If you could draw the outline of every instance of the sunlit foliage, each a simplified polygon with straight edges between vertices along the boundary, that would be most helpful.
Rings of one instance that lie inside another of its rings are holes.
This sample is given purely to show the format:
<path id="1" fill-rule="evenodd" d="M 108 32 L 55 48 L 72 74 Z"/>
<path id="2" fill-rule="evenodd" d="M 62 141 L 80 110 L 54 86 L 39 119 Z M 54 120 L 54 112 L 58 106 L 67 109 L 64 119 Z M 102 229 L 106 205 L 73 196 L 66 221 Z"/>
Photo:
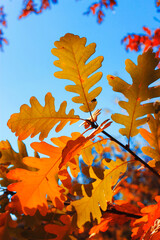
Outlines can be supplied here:
<path id="1" fill-rule="evenodd" d="M 132 79 L 132 85 L 119 78 L 108 75 L 108 80 L 114 91 L 121 93 L 126 97 L 128 101 L 119 101 L 119 105 L 127 112 L 122 114 L 113 113 L 112 120 L 106 119 L 98 124 L 101 109 L 95 110 L 98 99 L 102 89 L 99 85 L 102 74 L 99 70 L 102 63 L 103 57 L 97 57 L 87 61 L 95 53 L 96 43 L 86 44 L 86 38 L 69 33 L 56 42 L 51 54 L 59 60 L 54 61 L 55 66 L 59 67 L 61 71 L 55 72 L 55 77 L 72 81 L 72 85 L 65 85 L 65 90 L 77 94 L 72 99 L 72 104 L 80 104 L 81 116 L 75 115 L 73 108 L 66 114 L 66 104 L 65 100 L 55 111 L 55 98 L 48 92 L 45 97 L 45 106 L 41 105 L 35 97 L 31 97 L 30 101 L 31 107 L 25 104 L 21 106 L 19 113 L 12 114 L 7 125 L 18 138 L 18 146 L 19 152 L 15 152 L 8 141 L 0 141 L 0 181 L 1 187 L 0 206 L 0 240 L 51 239 L 63 240 L 86 239 L 134 239 L 155 240 L 160 238 L 159 220 L 160 216 L 160 174 L 160 103 L 153 100 L 160 96 L 160 86 L 155 84 L 156 80 L 160 78 L 160 69 L 157 69 L 159 60 L 151 49 L 138 56 L 138 65 L 134 64 L 130 59 L 126 60 L 126 69 Z M 120 133 L 128 138 L 125 145 L 106 131 L 111 125 L 117 123 L 126 126 L 120 129 Z M 52 137 L 50 144 L 45 141 L 50 131 L 54 134 L 54 126 L 56 132 L 60 132 L 64 128 L 73 128 L 71 136 Z M 27 149 L 22 141 L 30 136 L 33 137 L 39 134 L 40 142 L 31 142 L 31 148 L 35 151 L 34 156 L 28 156 Z M 136 142 L 134 138 L 139 132 L 147 142 L 146 144 Z M 84 129 L 84 133 L 78 132 L 77 121 Z M 88 118 L 83 116 L 88 112 Z M 149 87 L 152 82 L 153 86 Z"/>

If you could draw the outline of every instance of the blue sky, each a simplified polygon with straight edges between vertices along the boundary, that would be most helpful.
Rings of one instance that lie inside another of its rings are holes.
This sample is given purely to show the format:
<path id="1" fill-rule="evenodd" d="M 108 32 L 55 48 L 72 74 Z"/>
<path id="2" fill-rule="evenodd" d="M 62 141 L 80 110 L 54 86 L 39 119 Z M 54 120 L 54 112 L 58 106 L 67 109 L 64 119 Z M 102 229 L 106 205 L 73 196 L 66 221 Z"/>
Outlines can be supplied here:
<path id="1" fill-rule="evenodd" d="M 153 30 L 159 26 L 158 22 L 154 20 L 154 17 L 160 18 L 156 11 L 155 2 L 150 0 L 119 0 L 117 6 L 114 11 L 106 10 L 106 16 L 102 24 L 97 24 L 95 16 L 89 15 L 90 16 L 82 15 L 93 1 L 79 0 L 59 0 L 59 3 L 51 6 L 51 8 L 38 15 L 32 14 L 28 17 L 20 20 L 18 18 L 22 8 L 21 1 L 13 0 L 0 0 L 0 5 L 4 5 L 4 9 L 7 15 L 7 23 L 8 27 L 4 30 L 5 36 L 9 41 L 9 45 L 4 47 L 4 52 L 0 52 L 1 85 L 0 90 L 0 139 L 4 140 L 8 139 L 15 150 L 17 150 L 17 139 L 7 126 L 7 122 L 11 114 L 19 112 L 19 109 L 22 104 L 29 104 L 29 100 L 31 96 L 35 96 L 43 106 L 44 104 L 44 98 L 47 92 L 51 92 L 55 98 L 56 108 L 58 109 L 61 102 L 67 99 L 68 105 L 67 110 L 74 108 L 77 114 L 86 119 L 89 115 L 79 111 L 79 107 L 71 101 L 73 94 L 65 91 L 64 87 L 69 81 L 57 79 L 52 74 L 59 69 L 52 64 L 57 58 L 51 54 L 51 50 L 54 46 L 54 42 L 69 32 L 87 38 L 87 44 L 94 42 L 97 44 L 97 50 L 94 57 L 101 55 L 104 56 L 103 65 L 101 69 L 103 76 L 100 84 L 104 90 L 98 98 L 98 103 L 97 108 L 110 109 L 112 112 L 121 111 L 115 102 L 116 97 L 120 97 L 120 95 L 113 92 L 107 81 L 106 76 L 109 74 L 117 75 L 128 82 L 130 81 L 130 77 L 125 71 L 125 59 L 129 58 L 136 63 L 138 54 L 134 52 L 126 52 L 123 45 L 121 45 L 121 39 L 129 33 L 142 33 L 142 27 L 146 26 Z M 50 143 L 50 138 L 68 134 L 73 131 L 84 131 L 77 125 L 68 126 L 58 134 L 52 129 L 46 141 Z M 113 135 L 122 139 L 119 133 L 117 124 L 113 123 L 109 130 Z M 106 114 L 103 110 L 100 120 L 104 120 L 110 118 L 110 114 Z M 30 142 L 38 141 L 38 137 L 24 141 L 28 146 Z"/>

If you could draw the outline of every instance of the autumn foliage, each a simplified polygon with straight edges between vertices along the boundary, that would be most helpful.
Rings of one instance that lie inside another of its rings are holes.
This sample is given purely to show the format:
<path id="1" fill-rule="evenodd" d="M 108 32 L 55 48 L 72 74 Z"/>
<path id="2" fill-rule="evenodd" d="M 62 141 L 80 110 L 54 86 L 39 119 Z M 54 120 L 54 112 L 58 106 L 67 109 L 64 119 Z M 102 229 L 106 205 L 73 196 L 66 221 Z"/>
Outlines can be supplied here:
<path id="1" fill-rule="evenodd" d="M 160 60 L 151 48 L 138 57 L 137 65 L 130 60 L 126 60 L 126 70 L 132 78 L 131 85 L 119 77 L 107 75 L 108 82 L 114 91 L 123 94 L 126 99 L 118 102 L 124 112 L 112 114 L 112 120 L 106 119 L 98 124 L 98 120 L 102 109 L 95 110 L 101 89 L 100 82 L 103 73 L 99 71 L 103 61 L 103 56 L 89 59 L 95 53 L 96 43 L 86 44 L 86 38 L 69 33 L 55 42 L 55 46 L 51 51 L 54 56 L 54 65 L 61 69 L 53 74 L 62 81 L 67 78 L 71 84 L 65 86 L 66 91 L 74 93 L 72 100 L 73 104 L 78 104 L 81 111 L 81 116 L 77 115 L 73 108 L 66 112 L 67 102 L 63 101 L 60 106 L 55 108 L 55 100 L 51 93 L 46 93 L 44 106 L 41 105 L 35 97 L 31 97 L 30 106 L 25 104 L 20 107 L 19 113 L 12 114 L 7 124 L 10 129 L 18 138 L 19 153 L 15 152 L 8 141 L 0 141 L 0 158 L 1 192 L 0 201 L 1 205 L 0 214 L 0 240 L 38 239 L 63 239 L 132 239 L 155 240 L 160 238 L 160 193 L 159 189 L 160 175 L 160 103 L 154 99 L 160 97 L 160 85 L 155 83 L 160 77 L 160 71 L 157 67 Z M 117 123 L 121 125 L 119 132 L 128 139 L 124 144 L 108 133 L 107 128 Z M 38 134 L 40 141 L 31 143 L 31 147 L 35 152 L 34 156 L 28 156 L 26 146 L 22 141 L 29 137 L 33 138 Z M 67 127 L 77 129 L 69 136 L 54 137 L 54 131 L 59 132 Z M 50 131 L 53 136 L 48 144 L 45 140 Z M 134 137 L 134 135 L 144 143 L 137 144 Z M 76 125 L 81 123 L 81 129 Z M 83 127 L 84 133 L 79 132 Z"/>
<path id="2" fill-rule="evenodd" d="M 160 28 L 157 28 L 152 34 L 152 32 L 149 28 L 145 27 L 143 27 L 143 29 L 145 32 L 145 34 L 129 34 L 121 41 L 125 44 L 126 50 L 137 51 L 143 50 L 143 52 L 147 51 L 151 46 L 156 52 L 156 56 L 159 57 L 160 55 Z"/>
<path id="3" fill-rule="evenodd" d="M 158 28 L 153 31 L 152 29 L 152 31 L 148 28 L 144 26 L 143 27 L 143 31 L 144 29 L 145 33 L 138 33 L 140 34 L 135 33 L 129 34 L 123 38 L 121 42 L 125 44 L 125 46 L 126 50 L 137 51 L 145 51 L 150 47 L 152 47 L 156 52 L 156 56 L 159 57 L 160 53 L 160 29 Z M 58 0 L 23 0 L 21 4 L 22 5 L 20 15 L 19 13 L 18 19 L 20 20 L 29 16 L 32 14 L 39 14 L 43 13 L 46 9 L 51 9 L 52 5 L 58 3 Z M 104 20 L 106 15 L 106 11 L 109 10 L 114 11 L 117 5 L 118 5 L 118 1 L 114 0 L 98 0 L 96 1 L 91 3 L 88 8 L 84 13 L 85 15 L 89 15 L 91 14 L 95 16 L 97 20 L 97 21 L 100 25 Z M 6 15 L 4 12 L 4 6 L 0 6 L 0 50 L 3 50 L 3 46 L 4 44 L 8 44 L 8 40 L 2 35 L 4 35 L 2 27 L 6 27 Z M 155 2 L 155 6 L 158 13 L 160 10 L 160 1 L 156 0 Z"/>
<path id="4" fill-rule="evenodd" d="M 7 25 L 6 18 L 6 14 L 4 12 L 3 6 L 1 6 L 0 9 L 0 49 L 2 52 L 3 48 L 3 44 L 5 44 L 3 43 L 8 44 L 8 42 L 6 38 L 5 39 L 3 35 L 4 35 L 2 28 L 6 27 Z"/>

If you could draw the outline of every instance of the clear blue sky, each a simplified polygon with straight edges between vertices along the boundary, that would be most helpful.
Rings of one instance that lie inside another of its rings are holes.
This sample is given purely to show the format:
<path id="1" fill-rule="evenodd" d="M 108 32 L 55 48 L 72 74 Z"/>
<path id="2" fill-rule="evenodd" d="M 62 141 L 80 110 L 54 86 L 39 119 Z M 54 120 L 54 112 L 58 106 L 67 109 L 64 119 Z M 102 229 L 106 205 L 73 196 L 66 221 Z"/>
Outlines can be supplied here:
<path id="1" fill-rule="evenodd" d="M 19 109 L 22 104 L 29 104 L 29 100 L 31 96 L 35 96 L 43 106 L 46 92 L 51 92 L 55 98 L 57 110 L 60 103 L 64 100 L 68 101 L 68 109 L 75 108 L 76 113 L 85 118 L 89 117 L 84 113 L 79 111 L 79 106 L 71 102 L 72 94 L 64 90 L 67 80 L 56 79 L 52 74 L 59 69 L 52 64 L 57 59 L 51 53 L 55 41 L 59 40 L 59 38 L 69 32 L 87 38 L 87 43 L 95 42 L 97 45 L 97 50 L 95 56 L 104 55 L 104 61 L 101 69 L 103 76 L 101 83 L 103 91 L 98 98 L 98 103 L 97 108 L 105 108 L 109 109 L 113 112 L 122 110 L 115 103 L 115 98 L 120 95 L 113 92 L 107 82 L 106 76 L 109 74 L 117 75 L 129 82 L 131 77 L 125 72 L 125 59 L 129 58 L 135 62 L 137 58 L 138 54 L 134 52 L 130 53 L 126 52 L 123 45 L 121 45 L 121 39 L 128 33 L 142 33 L 142 27 L 146 26 L 153 30 L 159 26 L 159 23 L 154 20 L 154 17 L 160 18 L 160 16 L 156 11 L 154 0 L 118 0 L 118 5 L 113 13 L 111 10 L 106 11 L 106 16 L 102 24 L 97 24 L 95 16 L 91 15 L 87 16 L 83 14 L 92 2 L 84 0 L 59 0 L 58 4 L 52 5 L 50 11 L 49 9 L 38 15 L 32 14 L 29 17 L 19 20 L 18 19 L 22 6 L 20 0 L 0 0 L 0 4 L 5 6 L 4 10 L 7 14 L 7 22 L 8 28 L 4 29 L 5 36 L 9 41 L 9 45 L 4 47 L 4 52 L 0 53 L 0 79 L 1 83 L 0 88 L 0 140 L 9 140 L 16 151 L 17 149 L 17 139 L 7 126 L 7 122 L 11 114 L 19 112 Z M 47 140 L 48 143 L 50 138 L 70 133 L 70 131 L 82 131 L 82 128 L 77 128 L 78 124 L 66 128 L 57 135 L 52 129 Z M 117 123 L 113 123 L 109 131 L 114 132 L 114 136 L 119 136 Z M 23 141 L 28 145 L 30 142 L 39 140 L 37 137 Z M 110 114 L 107 115 L 103 112 L 101 119 L 105 120 Z"/>

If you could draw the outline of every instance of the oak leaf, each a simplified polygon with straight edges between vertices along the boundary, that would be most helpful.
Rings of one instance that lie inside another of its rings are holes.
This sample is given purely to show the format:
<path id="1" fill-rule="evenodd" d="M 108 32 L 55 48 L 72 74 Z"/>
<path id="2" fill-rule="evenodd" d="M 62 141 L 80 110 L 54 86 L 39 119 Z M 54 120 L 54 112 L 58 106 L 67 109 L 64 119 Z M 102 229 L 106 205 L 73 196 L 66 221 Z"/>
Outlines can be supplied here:
<path id="1" fill-rule="evenodd" d="M 95 51 L 96 46 L 95 42 L 86 46 L 86 38 L 80 38 L 79 36 L 68 33 L 65 36 L 60 38 L 60 41 L 56 41 L 54 44 L 56 48 L 52 48 L 52 54 L 58 57 L 60 59 L 56 61 L 55 60 L 54 65 L 62 69 L 62 71 L 55 72 L 54 76 L 61 79 L 67 79 L 72 81 L 76 84 L 72 85 L 68 85 L 64 88 L 68 91 L 73 92 L 80 96 L 73 97 L 72 100 L 73 102 L 81 104 L 80 109 L 85 112 L 92 112 L 97 104 L 96 98 L 100 93 L 102 89 L 101 87 L 98 87 L 89 92 L 90 89 L 100 80 L 102 76 L 102 72 L 93 73 L 100 68 L 103 60 L 102 56 L 96 58 L 86 64 L 86 61 L 93 55 Z"/>
<path id="2" fill-rule="evenodd" d="M 104 148 L 103 147 L 103 146 L 101 145 L 106 144 L 107 140 L 102 137 L 99 137 L 100 139 L 96 141 L 90 140 L 87 141 L 83 147 L 82 145 L 81 152 L 82 153 L 80 153 L 84 162 L 88 165 L 91 165 L 93 161 L 94 157 L 93 153 L 92 155 L 92 150 L 94 147 L 97 153 L 102 153 Z M 55 144 L 60 147 L 66 147 L 67 142 L 71 140 L 73 141 L 77 139 L 77 138 L 81 136 L 82 135 L 78 132 L 74 132 L 71 134 L 71 138 L 66 136 L 55 138 L 51 138 L 51 141 Z M 74 164 L 74 159 L 71 163 L 71 161 L 68 162 L 69 166 L 72 164 L 72 167 L 76 167 L 77 164 L 76 163 Z M 77 161 L 77 157 L 75 160 L 76 161 Z M 70 141 L 68 144 L 68 146 L 70 142 L 71 143 Z M 78 167 L 77 170 L 79 169 Z"/>
<path id="3" fill-rule="evenodd" d="M 116 122 L 121 124 L 125 126 L 125 128 L 121 128 L 119 131 L 121 134 L 127 136 L 128 139 L 138 134 L 138 129 L 136 128 L 140 126 L 145 123 L 146 123 L 147 119 L 146 114 L 154 113 L 154 108 L 153 103 L 144 103 L 144 101 L 158 97 L 160 97 L 160 86 L 149 87 L 150 84 L 155 82 L 156 80 L 160 78 L 160 70 L 154 70 L 158 64 L 159 60 L 155 56 L 155 52 L 154 54 L 150 48 L 148 51 L 138 56 L 138 63 L 137 67 L 130 59 L 126 60 L 126 69 L 132 78 L 133 83 L 129 84 L 123 80 L 118 77 L 115 77 L 108 74 L 107 78 L 114 91 L 122 93 L 129 101 L 119 101 L 120 106 L 127 111 L 128 115 L 120 114 L 116 113 L 112 115 L 112 119 Z"/>
<path id="4" fill-rule="evenodd" d="M 11 238 L 9 232 L 9 227 L 14 228 L 16 228 L 17 224 L 16 222 L 11 219 L 9 211 L 7 211 L 3 213 L 0 213 L 0 239 L 3 240 L 11 240 Z"/>
<path id="5" fill-rule="evenodd" d="M 42 140 L 47 137 L 51 129 L 57 124 L 55 131 L 58 132 L 62 130 L 65 125 L 70 121 L 70 125 L 78 121 L 79 120 L 79 116 L 75 115 L 73 110 L 72 108 L 68 114 L 65 113 L 66 109 L 67 103 L 66 101 L 62 102 L 58 111 L 56 112 L 55 108 L 54 97 L 50 94 L 52 93 L 47 93 L 45 97 L 45 105 L 43 108 L 35 97 L 30 98 L 31 107 L 25 104 L 21 106 L 20 111 L 20 113 L 18 113 L 12 114 L 8 122 L 8 126 L 11 130 L 12 132 L 16 132 L 16 136 L 18 136 L 20 141 L 21 140 L 25 139 L 29 136 L 33 137 L 38 134 L 40 133 L 39 139 Z"/>
<path id="6" fill-rule="evenodd" d="M 46 196 L 50 198 L 54 206 L 60 209 L 64 208 L 63 207 L 63 203 L 65 200 L 65 196 L 63 195 L 64 189 L 59 186 L 57 182 L 57 174 L 59 170 L 61 151 L 57 154 L 55 149 L 55 158 L 43 158 L 27 157 L 22 160 L 26 165 L 35 168 L 39 170 L 34 172 L 32 171 L 28 171 L 24 169 L 15 169 L 10 171 L 6 176 L 10 179 L 17 180 L 19 181 L 8 186 L 8 191 L 16 191 L 24 214 L 34 215 L 37 209 L 39 210 L 42 215 L 46 215 L 48 207 Z M 54 150 L 54 147 L 51 148 Z"/>
<path id="7" fill-rule="evenodd" d="M 10 165 L 14 165 L 14 167 L 23 167 L 25 166 L 23 162 L 22 161 L 23 157 L 24 157 L 28 156 L 25 144 L 23 142 L 19 141 L 17 141 L 19 150 L 19 153 L 15 152 L 12 147 L 8 140 L 4 141 L 1 141 L 0 144 L 0 151 L 2 155 L 0 159 L 0 162 L 6 164 Z"/>
<path id="8" fill-rule="evenodd" d="M 65 148 L 68 141 L 72 139 L 73 140 L 75 140 L 78 136 L 82 135 L 81 134 L 77 132 L 73 132 L 71 135 L 71 137 L 65 136 L 63 136 L 55 138 L 51 138 L 52 143 L 53 143 L 59 147 L 55 147 L 47 143 L 43 142 L 35 142 L 31 144 L 32 148 L 37 151 L 52 158 L 58 157 L 58 156 L 60 157 L 59 161 L 61 162 L 62 158 L 62 152 L 64 148 Z M 70 159 L 68 163 L 67 163 L 70 168 L 72 174 L 73 172 L 75 177 L 78 175 L 79 169 L 79 162 L 75 155 L 74 158 Z M 63 176 L 65 170 L 65 175 L 67 175 L 67 169 L 66 171 L 67 164 L 65 168 L 63 168 Z M 62 181 L 62 171 L 60 172 L 59 170 L 58 174 Z"/>
<path id="9" fill-rule="evenodd" d="M 51 138 L 51 141 L 56 145 L 61 148 L 62 148 L 62 151 L 66 146 L 67 142 L 71 140 L 75 140 L 77 138 L 81 135 L 79 132 L 72 132 L 71 135 L 71 137 L 66 136 L 62 136 L 57 138 Z M 70 159 L 67 163 L 68 167 L 69 166 L 71 173 L 73 177 L 77 177 L 79 172 L 80 172 L 79 164 L 79 160 L 78 155 L 76 155 Z"/>
<path id="10" fill-rule="evenodd" d="M 93 131 L 89 136 L 85 137 L 81 134 L 75 141 L 71 140 L 68 141 L 66 146 L 63 149 L 63 143 L 61 147 L 56 147 L 52 146 L 47 143 L 43 142 L 37 143 L 32 143 L 31 146 L 34 150 L 49 156 L 51 158 L 45 158 L 27 157 L 23 159 L 24 164 L 30 167 L 38 169 L 38 170 L 33 172 L 23 169 L 15 169 L 10 171 L 7 175 L 8 178 L 14 180 L 18 180 L 19 182 L 12 184 L 8 186 L 8 190 L 12 191 L 16 191 L 24 214 L 34 215 L 37 209 L 38 209 L 43 216 L 47 213 L 48 203 L 47 205 L 46 194 L 52 201 L 54 206 L 58 208 L 62 208 L 65 200 L 65 196 L 63 195 L 64 189 L 58 185 L 57 180 L 58 180 L 57 175 L 65 186 L 69 188 L 70 186 L 70 177 L 64 165 L 74 158 L 81 150 L 85 144 L 99 133 L 106 127 L 111 124 L 105 121 L 100 127 Z M 69 138 L 65 138 L 64 143 Z M 59 167 L 61 168 L 59 172 Z M 72 144 L 69 143 L 72 141 Z"/>
<path id="11" fill-rule="evenodd" d="M 70 238 L 70 236 L 68 235 L 72 234 L 73 229 L 72 228 L 71 221 L 71 217 L 68 215 L 63 215 L 60 217 L 60 221 L 63 223 L 61 225 L 53 224 L 49 224 L 45 225 L 44 230 L 45 228 L 45 231 L 56 235 L 57 237 L 52 240 L 72 240 L 70 239 L 74 240 L 76 238 Z"/>
<path id="12" fill-rule="evenodd" d="M 149 146 L 142 147 L 142 149 L 143 153 L 147 155 L 153 159 L 147 163 L 153 167 L 157 167 L 159 170 L 160 156 L 160 112 L 156 114 L 155 115 L 154 114 L 155 118 L 151 115 L 148 115 L 148 124 L 151 132 L 150 132 L 145 129 L 140 129 L 140 133 L 145 140 L 149 143 Z"/>
<path id="13" fill-rule="evenodd" d="M 11 200 L 7 205 L 5 208 L 6 211 L 8 211 L 13 214 L 20 213 L 18 214 L 23 214 L 22 208 L 18 197 L 16 193 L 15 195 L 12 196 Z"/>
<path id="14" fill-rule="evenodd" d="M 73 202 L 72 205 L 75 209 L 77 213 L 77 227 L 81 227 L 85 222 L 90 221 L 90 214 L 92 214 L 92 216 L 93 220 L 97 219 L 99 224 L 101 217 L 101 213 L 100 206 L 103 211 L 107 210 L 108 202 L 112 202 L 113 192 L 113 187 L 117 182 L 118 181 L 121 174 L 125 172 L 127 167 L 127 162 L 125 162 L 117 158 L 116 162 L 112 161 L 109 164 L 105 161 L 103 161 L 104 165 L 108 167 L 109 168 L 104 171 L 104 176 L 100 178 L 96 175 L 92 167 L 90 167 L 89 174 L 91 178 L 96 180 L 94 182 L 90 184 L 93 188 L 91 196 L 88 196 L 89 192 L 87 192 L 87 188 L 82 185 L 82 190 L 84 197 L 81 199 Z"/>
<path id="15" fill-rule="evenodd" d="M 146 207 L 142 208 L 141 213 L 142 211 L 143 217 L 134 221 L 132 225 L 132 239 L 135 240 L 151 240 L 160 239 L 155 237 L 159 237 L 159 233 L 160 229 L 159 230 L 160 208 L 160 196 L 156 196 L 155 199 L 157 203 L 158 204 L 152 205 L 150 205 Z"/>
<path id="16" fill-rule="evenodd" d="M 106 232 L 110 226 L 114 226 L 116 225 L 121 226 L 125 223 L 131 220 L 133 221 L 135 220 L 134 217 L 135 214 L 141 216 L 140 211 L 138 207 L 133 205 L 126 201 L 121 200 L 117 200 L 116 202 L 115 200 L 116 205 L 114 204 L 111 206 L 110 204 L 109 211 L 104 212 L 101 219 L 101 220 L 99 224 L 94 226 L 91 228 L 89 233 L 91 238 L 93 236 L 94 236 L 100 232 Z M 125 215 L 125 213 L 129 213 L 130 214 L 129 216 Z M 133 214 L 133 218 L 132 219 L 131 214 Z M 118 214 L 121 213 L 121 215 Z"/>
<path id="17" fill-rule="evenodd" d="M 1 154 L 0 161 L 0 177 L 2 178 L 0 181 L 1 186 L 6 187 L 12 182 L 8 179 L 7 180 L 6 174 L 9 170 L 10 169 L 21 167 L 20 168 L 28 169 L 28 167 L 24 164 L 22 160 L 24 156 L 25 157 L 28 156 L 25 144 L 19 140 L 17 141 L 18 145 L 19 152 L 18 153 L 14 151 L 11 145 L 8 140 L 4 141 L 1 141 L 0 144 L 0 150 Z"/>
<path id="18" fill-rule="evenodd" d="M 59 167 L 61 168 L 63 166 L 73 158 L 74 156 L 79 155 L 80 155 L 82 150 L 86 144 L 87 144 L 89 140 L 93 139 L 95 136 L 101 132 L 106 128 L 110 126 L 111 122 L 110 123 L 108 118 L 106 121 L 105 121 L 96 129 L 89 135 L 86 138 L 84 135 L 80 135 L 79 137 L 74 140 L 69 140 L 66 145 L 62 152 L 62 160 Z"/>

